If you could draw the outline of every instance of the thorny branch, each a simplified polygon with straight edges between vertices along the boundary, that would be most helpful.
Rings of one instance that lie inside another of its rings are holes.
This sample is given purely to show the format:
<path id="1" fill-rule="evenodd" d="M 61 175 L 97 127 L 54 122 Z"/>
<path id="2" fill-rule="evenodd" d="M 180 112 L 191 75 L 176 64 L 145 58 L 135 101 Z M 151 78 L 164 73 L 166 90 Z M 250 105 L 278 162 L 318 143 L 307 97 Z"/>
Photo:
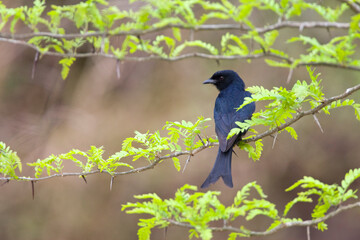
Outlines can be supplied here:
<path id="1" fill-rule="evenodd" d="M 249 237 L 254 236 L 265 236 L 273 234 L 284 228 L 297 227 L 306 227 L 313 226 L 321 222 L 323 222 L 335 216 L 344 211 L 358 207 L 360 207 L 360 201 L 355 203 L 344 206 L 340 206 L 334 211 L 329 213 L 323 217 L 311 220 L 302 221 L 298 221 L 283 223 L 274 228 L 270 230 L 259 232 L 261 231 L 255 231 L 245 230 L 238 228 L 226 225 L 222 227 L 208 227 L 213 231 L 227 231 L 239 233 L 243 234 Z M 190 224 L 181 222 L 171 219 L 164 219 L 173 225 L 188 228 L 195 228 Z"/>
<path id="2" fill-rule="evenodd" d="M 152 55 L 140 57 L 130 56 L 126 56 L 119 60 L 122 61 L 133 61 L 140 62 L 152 60 L 178 61 L 191 58 L 199 58 L 215 60 L 220 60 L 257 59 L 261 58 L 268 57 L 280 60 L 284 60 L 290 64 L 294 63 L 294 61 L 291 57 L 282 56 L 269 52 L 263 52 L 258 54 L 240 55 L 234 55 L 230 56 L 222 55 L 215 55 L 196 52 L 188 53 L 173 57 L 164 57 L 156 55 Z M 37 52 L 41 52 L 41 56 L 42 55 L 54 56 L 59 57 L 68 57 L 83 58 L 94 57 L 94 56 L 118 59 L 115 55 L 102 52 L 76 53 L 61 53 L 49 51 L 47 52 L 43 52 L 37 47 L 33 45 L 26 42 L 20 40 L 3 38 L 0 37 L 0 41 L 4 41 L 25 46 L 33 49 Z M 299 62 L 295 64 L 298 66 L 310 65 L 317 66 L 324 66 L 340 68 L 358 71 L 360 71 L 360 67 L 351 65 L 345 65 L 341 63 L 315 62 Z"/>
<path id="3" fill-rule="evenodd" d="M 265 137 L 273 134 L 280 131 L 293 124 L 299 120 L 303 117 L 308 115 L 312 115 L 318 113 L 320 110 L 329 105 L 333 102 L 344 98 L 359 90 L 360 88 L 360 84 L 356 85 L 356 86 L 349 88 L 343 93 L 339 95 L 326 99 L 323 100 L 321 104 L 320 104 L 316 107 L 312 109 L 305 111 L 298 112 L 296 116 L 287 122 L 281 125 L 276 128 L 271 129 L 262 133 L 247 139 L 242 140 L 246 143 L 256 141 Z"/>
<path id="4" fill-rule="evenodd" d="M 91 51 L 82 53 L 72 52 L 66 52 L 62 53 L 48 50 L 46 51 L 37 46 L 27 42 L 27 40 L 33 37 L 45 37 L 59 39 L 83 39 L 93 37 L 111 38 L 111 37 L 131 35 L 139 37 L 151 33 L 164 31 L 165 29 L 177 28 L 185 30 L 189 30 L 193 33 L 195 31 L 209 31 L 230 30 L 246 32 L 255 31 L 260 34 L 275 30 L 287 28 L 297 28 L 300 32 L 307 28 L 342 29 L 346 30 L 350 28 L 350 23 L 318 21 L 281 21 L 264 27 L 257 27 L 253 29 L 241 24 L 205 24 L 197 26 L 175 24 L 171 24 L 160 27 L 154 27 L 147 29 L 112 32 L 111 30 L 107 32 L 96 32 L 74 33 L 62 34 L 47 32 L 19 33 L 15 34 L 5 33 L 0 33 L 0 42 L 6 42 L 24 46 L 33 49 L 42 56 L 46 55 L 64 58 L 65 57 L 83 58 L 94 57 L 100 57 L 111 58 L 123 61 L 134 61 L 138 62 L 154 60 L 177 61 L 190 58 L 198 58 L 218 60 L 254 59 L 268 57 L 285 61 L 290 64 L 293 64 L 295 60 L 293 58 L 266 52 L 256 54 L 227 56 L 225 55 L 216 55 L 194 52 L 172 57 L 167 57 L 151 54 L 147 56 L 125 56 L 120 59 L 115 55 L 111 53 L 105 53 L 101 50 L 97 52 Z M 341 63 L 315 62 L 297 62 L 295 66 L 312 65 L 318 65 L 342 68 L 360 71 L 360 67 Z M 342 0 L 350 4 L 350 1 Z"/>
<path id="5" fill-rule="evenodd" d="M 351 25 L 348 23 L 337 22 L 315 21 L 281 21 L 274 24 L 263 27 L 258 27 L 254 29 L 248 27 L 240 24 L 205 24 L 197 26 L 174 24 L 170 24 L 165 26 L 159 27 L 155 27 L 143 30 L 135 30 L 112 32 L 111 31 L 105 32 L 76 33 L 60 34 L 48 32 L 42 32 L 26 33 L 18 34 L 0 33 L 1 39 L 11 39 L 22 40 L 29 39 L 33 37 L 45 37 L 69 39 L 81 38 L 94 37 L 104 37 L 123 36 L 130 35 L 139 36 L 162 31 L 166 29 L 177 28 L 186 30 L 199 31 L 224 30 L 230 30 L 249 31 L 254 30 L 260 34 L 263 34 L 270 31 L 285 28 L 297 28 L 301 31 L 306 28 L 325 28 L 348 29 Z"/>
<path id="6" fill-rule="evenodd" d="M 67 173 L 55 174 L 47 176 L 37 178 L 27 177 L 19 177 L 15 180 L 25 181 L 38 181 L 45 180 L 58 177 L 77 176 L 83 176 L 102 173 L 108 174 L 112 177 L 142 172 L 153 168 L 161 162 L 161 161 L 175 157 L 186 155 L 191 156 L 195 155 L 205 149 L 219 144 L 216 143 L 207 142 L 200 147 L 190 151 L 186 151 L 176 152 L 162 156 L 157 157 L 155 161 L 148 165 L 127 171 L 117 172 L 109 172 L 105 171 L 95 170 L 88 172 Z M 317 113 L 325 107 L 329 105 L 333 102 L 344 98 L 352 94 L 360 89 L 360 84 L 356 85 L 356 86 L 349 88 L 343 93 L 339 95 L 323 100 L 318 106 L 312 109 L 305 111 L 298 112 L 292 119 L 276 128 L 271 129 L 262 133 L 243 140 L 246 143 L 253 142 L 271 135 L 276 133 L 293 124 L 299 120 L 303 117 L 308 115 L 312 115 Z M 8 181 L 16 179 L 8 177 L 0 177 L 0 180 L 8 182 Z"/>

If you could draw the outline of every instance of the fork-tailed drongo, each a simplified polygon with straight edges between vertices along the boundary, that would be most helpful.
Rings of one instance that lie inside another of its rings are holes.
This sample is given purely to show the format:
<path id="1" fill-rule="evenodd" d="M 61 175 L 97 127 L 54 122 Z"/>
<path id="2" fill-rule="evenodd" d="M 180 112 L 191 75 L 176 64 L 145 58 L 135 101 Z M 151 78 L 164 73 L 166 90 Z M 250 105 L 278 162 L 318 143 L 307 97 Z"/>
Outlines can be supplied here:
<path id="1" fill-rule="evenodd" d="M 219 148 L 215 163 L 209 175 L 205 181 L 201 186 L 201 188 L 207 188 L 211 183 L 215 183 L 221 176 L 226 186 L 233 187 L 231 168 L 232 151 L 235 144 L 240 141 L 245 132 L 240 133 L 239 135 L 235 135 L 229 139 L 226 139 L 231 129 L 238 127 L 235 122 L 243 122 L 248 119 L 250 119 L 255 109 L 255 103 L 251 103 L 245 106 L 241 109 L 237 111 L 237 109 L 243 102 L 245 97 L 251 97 L 251 93 L 245 91 L 245 85 L 242 79 L 238 75 L 237 73 L 231 70 L 222 70 L 213 74 L 211 78 L 203 82 L 205 84 L 214 84 L 220 92 L 215 102 L 214 115 L 215 125 L 215 129 L 219 142 Z"/>

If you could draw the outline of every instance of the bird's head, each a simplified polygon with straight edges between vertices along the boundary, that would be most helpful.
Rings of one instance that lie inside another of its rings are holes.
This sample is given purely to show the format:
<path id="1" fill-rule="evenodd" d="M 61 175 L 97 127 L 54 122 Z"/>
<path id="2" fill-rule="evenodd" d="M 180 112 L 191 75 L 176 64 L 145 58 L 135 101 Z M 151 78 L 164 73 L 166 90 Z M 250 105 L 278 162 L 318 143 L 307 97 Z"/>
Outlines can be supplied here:
<path id="1" fill-rule="evenodd" d="M 229 85 L 233 84 L 233 83 L 237 85 L 244 91 L 245 85 L 243 81 L 235 71 L 229 70 L 222 70 L 214 73 L 210 78 L 203 82 L 203 84 L 214 84 L 217 88 L 220 91 L 227 88 Z"/>

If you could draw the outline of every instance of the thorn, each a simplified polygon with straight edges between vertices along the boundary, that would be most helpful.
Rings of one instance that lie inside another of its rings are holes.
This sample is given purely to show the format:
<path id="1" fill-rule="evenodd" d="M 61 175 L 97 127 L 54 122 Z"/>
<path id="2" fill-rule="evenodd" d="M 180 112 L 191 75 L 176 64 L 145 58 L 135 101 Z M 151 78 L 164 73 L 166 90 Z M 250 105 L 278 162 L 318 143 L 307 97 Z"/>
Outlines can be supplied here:
<path id="1" fill-rule="evenodd" d="M 140 45 L 143 51 L 145 48 L 145 47 L 141 37 L 141 35 L 137 35 L 137 37 L 140 43 Z"/>
<path id="2" fill-rule="evenodd" d="M 38 60 L 39 60 L 39 54 L 38 50 L 35 54 L 34 60 L 33 64 L 32 71 L 31 79 L 34 79 L 35 73 L 36 68 Z"/>
<path id="3" fill-rule="evenodd" d="M 111 176 L 110 185 L 110 192 L 112 189 L 114 179 L 114 176 Z"/>
<path id="4" fill-rule="evenodd" d="M 101 40 L 100 53 L 104 53 L 105 41 L 105 37 L 106 37 L 104 33 Z"/>
<path id="5" fill-rule="evenodd" d="M 225 218 L 223 221 L 223 226 L 226 227 L 227 227 L 227 220 Z"/>
<path id="6" fill-rule="evenodd" d="M 263 45 L 260 44 L 260 49 L 261 47 L 262 51 L 264 54 L 265 56 L 267 53 L 267 52 Z"/>
<path id="7" fill-rule="evenodd" d="M 278 133 L 277 131 L 276 133 L 273 140 L 272 149 L 274 149 L 275 143 L 277 139 Z"/>
<path id="8" fill-rule="evenodd" d="M 164 239 L 166 239 L 167 235 L 168 227 L 165 227 L 164 230 Z"/>
<path id="9" fill-rule="evenodd" d="M 300 24 L 299 28 L 299 32 L 302 32 L 305 26 L 304 24 Z"/>
<path id="10" fill-rule="evenodd" d="M 191 154 L 190 153 L 185 163 L 182 173 L 184 173 L 185 170 L 188 163 L 189 163 L 191 158 Z"/>
<path id="11" fill-rule="evenodd" d="M 204 146 L 207 145 L 205 143 L 199 134 L 197 134 L 198 137 Z"/>
<path id="12" fill-rule="evenodd" d="M 232 151 L 235 155 L 237 158 L 238 156 L 233 148 Z"/>
<path id="13" fill-rule="evenodd" d="M 289 71 L 287 79 L 286 83 L 287 81 L 287 84 L 289 84 L 293 75 L 294 69 L 292 68 L 290 68 Z"/>
<path id="14" fill-rule="evenodd" d="M 31 180 L 32 194 L 32 199 L 34 200 L 35 191 L 34 193 L 35 190 L 34 189 L 34 182 L 35 181 Z"/>
<path id="15" fill-rule="evenodd" d="M 194 39 L 194 31 L 192 28 L 190 31 L 190 41 L 193 41 Z"/>
<path id="16" fill-rule="evenodd" d="M 326 28 L 330 38 L 333 38 L 329 27 Z"/>
<path id="17" fill-rule="evenodd" d="M 324 132 L 323 128 L 322 128 L 320 123 L 318 119 L 314 113 L 313 116 L 316 123 L 320 129 L 323 134 Z"/>
<path id="18" fill-rule="evenodd" d="M 1 187 L 10 182 L 10 179 L 6 179 L 5 182 L 4 182 L 0 185 Z"/>
<path id="19" fill-rule="evenodd" d="M 91 53 L 96 53 L 96 49 L 94 45 L 92 43 L 91 45 Z"/>
<path id="20" fill-rule="evenodd" d="M 120 75 L 121 77 L 120 70 L 120 61 L 121 60 L 117 59 L 116 68 L 116 72 L 118 80 L 120 80 Z"/>
<path id="21" fill-rule="evenodd" d="M 87 179 L 86 181 L 85 175 L 81 175 L 82 178 L 85 182 L 87 185 Z"/>
<path id="22" fill-rule="evenodd" d="M 307 226 L 307 240 L 310 240 L 310 226 Z"/>

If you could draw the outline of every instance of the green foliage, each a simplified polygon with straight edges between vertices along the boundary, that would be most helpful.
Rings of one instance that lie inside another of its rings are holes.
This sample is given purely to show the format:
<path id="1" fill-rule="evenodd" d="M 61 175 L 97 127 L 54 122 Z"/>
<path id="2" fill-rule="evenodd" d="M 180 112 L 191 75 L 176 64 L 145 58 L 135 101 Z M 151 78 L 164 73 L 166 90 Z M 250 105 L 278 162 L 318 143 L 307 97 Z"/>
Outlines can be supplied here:
<path id="1" fill-rule="evenodd" d="M 39 178 L 45 169 L 48 175 L 54 173 L 61 173 L 63 169 L 63 160 L 69 160 L 75 163 L 81 170 L 81 172 L 85 174 L 95 170 L 104 171 L 114 175 L 118 167 L 126 166 L 132 168 L 131 164 L 123 162 L 126 157 L 134 161 L 141 158 L 146 160 L 151 164 L 156 163 L 167 158 L 171 158 L 176 169 L 180 172 L 181 166 L 177 153 L 186 154 L 191 155 L 193 150 L 210 145 L 218 141 L 216 139 L 199 137 L 203 130 L 208 127 L 204 123 L 210 120 L 209 118 L 199 117 L 195 123 L 186 121 L 176 122 L 167 122 L 163 128 L 167 136 L 162 136 L 159 131 L 142 133 L 135 131 L 134 137 L 130 137 L 125 139 L 122 144 L 122 149 L 108 158 L 103 157 L 103 150 L 94 146 L 87 152 L 75 149 L 67 153 L 58 155 L 52 155 L 44 159 L 39 159 L 35 162 L 28 165 L 35 167 L 35 176 Z M 250 144 L 251 139 L 257 137 L 258 133 L 255 129 L 259 126 L 265 126 L 268 130 L 276 134 L 282 133 L 284 131 L 288 132 L 294 139 L 298 138 L 297 131 L 288 123 L 301 116 L 306 111 L 314 109 L 327 100 L 322 91 L 321 81 L 319 78 L 320 74 L 315 74 L 315 70 L 308 67 L 310 81 L 297 81 L 289 91 L 283 87 L 275 87 L 270 90 L 257 86 L 247 88 L 252 94 L 252 98 L 246 98 L 244 102 L 238 109 L 252 102 L 267 101 L 267 105 L 254 114 L 251 120 L 247 120 L 244 122 L 236 122 L 239 127 L 231 130 L 228 137 L 230 137 L 247 129 L 250 134 L 237 144 L 239 147 L 248 153 L 249 157 L 255 161 L 261 158 L 263 147 L 262 138 L 258 138 Z M 334 101 L 328 105 L 318 110 L 330 115 L 330 110 L 345 106 L 350 106 L 354 108 L 356 118 L 360 121 L 360 104 L 351 99 L 346 99 Z M 16 164 L 12 169 L 14 172 Z"/>
<path id="2" fill-rule="evenodd" d="M 207 143 L 211 139 L 200 139 L 196 142 L 195 140 L 199 135 L 203 129 L 207 128 L 209 126 L 203 126 L 204 123 L 211 120 L 210 118 L 199 117 L 195 123 L 185 121 L 179 122 L 166 122 L 166 125 L 162 128 L 168 130 L 169 141 L 175 144 L 168 149 L 173 151 L 176 150 L 181 151 L 181 147 L 178 144 L 180 138 L 181 138 L 186 150 L 191 152 L 192 150 L 201 146 Z"/>
<path id="3" fill-rule="evenodd" d="M 315 70 L 308 66 L 307 69 L 309 74 L 310 82 L 302 81 L 298 80 L 293 86 L 290 91 L 283 87 L 274 87 L 271 91 L 260 86 L 253 86 L 246 89 L 252 93 L 252 98 L 246 98 L 244 102 L 239 108 L 239 109 L 252 102 L 256 102 L 265 101 L 269 102 L 264 108 L 253 114 L 252 119 L 244 122 L 236 122 L 239 127 L 231 130 L 228 137 L 230 137 L 243 131 L 250 128 L 252 134 L 245 138 L 245 140 L 256 136 L 258 132 L 252 129 L 257 126 L 265 126 L 270 131 L 277 129 L 276 133 L 280 133 L 284 131 L 288 132 L 294 139 L 298 138 L 296 131 L 293 127 L 287 126 L 287 123 L 295 118 L 304 111 L 313 109 L 317 107 L 326 99 L 322 90 L 321 81 L 319 78 L 320 74 L 315 74 Z M 331 104 L 321 109 L 321 111 L 327 114 L 331 114 L 329 110 L 345 106 L 352 106 L 355 110 L 355 116 L 359 121 L 359 103 L 355 103 L 355 101 L 351 99 L 333 101 Z M 259 160 L 262 152 L 262 139 L 255 141 L 254 146 L 248 143 L 239 142 L 239 147 L 249 153 L 249 157 L 255 160 Z"/>
<path id="4" fill-rule="evenodd" d="M 56 155 L 53 154 L 44 159 L 39 159 L 35 162 L 27 164 L 35 168 L 35 178 L 41 177 L 44 171 L 49 176 L 63 173 L 64 164 L 64 160 L 73 162 L 80 170 L 84 175 L 93 171 L 107 172 L 112 175 L 116 174 L 119 167 L 125 167 L 135 169 L 128 163 L 123 160 L 130 159 L 135 161 L 141 158 L 146 160 L 151 164 L 153 164 L 167 158 L 171 158 L 177 171 L 181 169 L 180 161 L 175 154 L 179 152 L 191 154 L 193 150 L 217 141 L 215 139 L 209 138 L 200 139 L 200 134 L 207 126 L 203 124 L 210 120 L 209 118 L 199 117 L 195 124 L 189 121 L 175 122 L 167 122 L 163 128 L 168 136 L 162 137 L 159 131 L 152 133 L 147 132 L 143 133 L 136 131 L 134 137 L 130 137 L 125 139 L 122 144 L 122 149 L 107 158 L 103 156 L 104 152 L 102 147 L 91 146 L 90 150 L 86 152 L 76 149 L 71 150 L 67 153 Z M 21 172 L 21 162 L 17 155 L 8 148 L 5 144 L 0 142 L 1 151 L 0 172 L 5 176 L 18 179 L 14 170 L 18 167 Z"/>
<path id="5" fill-rule="evenodd" d="M 266 200 L 266 196 L 259 185 L 254 182 L 251 182 L 238 191 L 235 198 L 232 206 L 226 207 L 217 199 L 221 192 L 215 191 L 209 191 L 205 193 L 199 192 L 189 193 L 189 191 L 197 191 L 197 186 L 185 185 L 176 191 L 174 198 L 162 200 L 157 194 L 146 194 L 135 196 L 136 199 L 149 200 L 144 202 L 128 203 L 123 205 L 122 210 L 126 210 L 127 214 L 141 214 L 145 213 L 151 215 L 153 218 L 141 219 L 139 223 L 140 228 L 138 232 L 139 239 L 150 239 L 151 229 L 155 227 L 163 228 L 174 222 L 190 227 L 189 234 L 190 238 L 194 236 L 198 238 L 207 239 L 212 239 L 212 229 L 208 227 L 211 222 L 225 220 L 229 223 L 241 217 L 245 217 L 246 220 L 251 220 L 259 215 L 264 215 L 274 219 L 278 217 L 278 213 L 273 204 Z M 259 195 L 261 199 L 249 199 L 250 189 L 255 189 Z M 243 235 L 246 235 L 246 229 L 242 228 Z"/>
<path id="6" fill-rule="evenodd" d="M 21 173 L 22 169 L 22 165 L 20 160 L 16 152 L 12 151 L 5 143 L 1 142 L 0 143 L 0 174 L 1 174 L 6 177 L 7 176 L 17 179 L 18 177 L 15 171 L 18 168 Z"/>
<path id="7" fill-rule="evenodd" d="M 64 58 L 59 61 L 59 62 L 62 66 L 62 68 L 61 75 L 63 79 L 66 79 L 67 75 L 68 76 L 70 69 L 70 67 L 76 59 L 74 58 Z"/>
<path id="8" fill-rule="evenodd" d="M 139 239 L 150 239 L 151 231 L 154 228 L 164 228 L 172 225 L 186 227 L 189 229 L 189 238 L 195 237 L 203 239 L 212 239 L 213 231 L 218 230 L 211 225 L 216 222 L 224 222 L 224 227 L 230 231 L 228 239 L 236 239 L 236 237 L 250 237 L 255 233 L 244 226 L 235 227 L 230 224 L 238 223 L 240 218 L 246 221 L 250 221 L 260 215 L 269 218 L 272 222 L 264 233 L 264 235 L 269 231 L 286 223 L 302 223 L 302 219 L 292 219 L 286 217 L 290 209 L 298 202 L 313 202 L 313 195 L 317 196 L 318 202 L 314 208 L 311 216 L 313 220 L 321 218 L 328 214 L 330 207 L 337 207 L 351 198 L 357 198 L 356 190 L 349 189 L 350 184 L 360 177 L 360 169 L 349 170 L 340 186 L 336 184 L 329 185 L 322 182 L 311 177 L 305 177 L 292 185 L 286 191 L 301 187 L 304 191 L 299 192 L 297 197 L 288 203 L 285 207 L 283 215 L 279 214 L 275 204 L 266 200 L 267 197 L 264 193 L 262 187 L 255 182 L 250 182 L 240 189 L 235 195 L 233 204 L 227 207 L 220 202 L 218 198 L 220 192 L 216 191 L 198 192 L 196 186 L 186 185 L 176 191 L 174 198 L 166 199 L 162 199 L 156 194 L 146 194 L 134 196 L 144 201 L 133 203 L 127 203 L 123 205 L 122 210 L 129 214 L 146 214 L 151 216 L 148 218 L 141 218 L 138 223 L 139 227 L 138 233 Z M 328 228 L 323 221 L 317 224 L 319 230 L 323 231 Z M 253 198 L 249 197 L 255 195 Z"/>
<path id="9" fill-rule="evenodd" d="M 286 205 L 284 215 L 285 216 L 295 203 L 302 202 L 312 202 L 311 196 L 314 195 L 318 196 L 317 204 L 314 208 L 312 214 L 312 219 L 317 219 L 325 216 L 331 207 L 335 207 L 352 198 L 357 199 L 358 197 L 356 194 L 357 190 L 348 189 L 349 187 L 356 179 L 360 178 L 360 169 L 355 169 L 349 171 L 345 176 L 344 180 L 342 180 L 341 185 L 333 184 L 329 185 L 321 182 L 311 177 L 305 177 L 292 185 L 285 191 L 290 191 L 298 187 L 306 190 L 299 193 L 297 197 Z M 318 224 L 318 229 L 322 231 L 327 230 L 327 226 L 323 221 Z"/>
<path id="10" fill-rule="evenodd" d="M 297 17 L 305 13 L 313 18 L 306 21 L 315 21 L 335 22 L 345 16 L 344 12 L 350 7 L 345 3 L 339 3 L 331 7 L 321 3 L 315 3 L 303 0 L 292 0 L 274 1 L 264 0 L 231 2 L 227 0 L 216 2 L 201 0 L 190 0 L 186 1 L 172 0 L 129 0 L 130 8 L 126 10 L 120 9 L 116 6 L 112 6 L 105 0 L 89 0 L 69 5 L 52 5 L 47 8 L 44 0 L 35 0 L 32 7 L 23 6 L 9 9 L 4 3 L 0 3 L 0 31 L 6 31 L 6 25 L 11 34 L 16 34 L 16 26 L 21 23 L 27 27 L 31 33 L 39 33 L 28 38 L 27 43 L 33 45 L 42 55 L 52 51 L 63 56 L 60 62 L 63 68 L 61 75 L 66 78 L 74 57 L 80 48 L 85 49 L 91 44 L 96 53 L 121 59 L 140 53 L 165 59 L 177 58 L 184 52 L 197 52 L 203 50 L 209 55 L 228 57 L 229 56 L 250 57 L 260 55 L 276 57 L 265 61 L 272 66 L 294 68 L 299 65 L 315 63 L 332 64 L 339 64 L 345 67 L 360 67 L 360 62 L 353 57 L 358 53 L 359 25 L 359 15 L 352 15 L 347 33 L 333 37 L 329 36 L 330 40 L 326 44 L 314 37 L 304 35 L 282 36 L 281 44 L 276 43 L 282 32 L 267 26 L 276 26 L 276 22 L 266 22 L 263 28 L 254 26 L 251 20 L 254 16 L 255 11 L 272 16 L 282 22 L 297 21 Z M 185 38 L 189 34 L 184 32 L 190 30 L 197 30 L 203 26 L 212 24 L 215 20 L 214 30 L 223 23 L 239 26 L 244 30 L 242 34 L 226 32 L 221 36 L 219 44 L 203 39 Z M 294 42 L 301 42 L 306 48 L 302 55 L 290 57 L 282 50 L 293 46 Z M 114 44 L 111 38 L 120 35 L 125 35 L 120 44 Z M 165 28 L 172 28 L 172 34 L 165 34 L 159 31 Z M 156 37 L 149 36 L 144 33 L 157 31 Z M 131 8 L 135 2 L 142 7 Z M 74 27 L 77 33 L 70 38 L 67 34 L 74 34 Z M 283 41 L 290 45 L 283 48 Z M 69 29 L 69 21 L 73 25 Z"/>

